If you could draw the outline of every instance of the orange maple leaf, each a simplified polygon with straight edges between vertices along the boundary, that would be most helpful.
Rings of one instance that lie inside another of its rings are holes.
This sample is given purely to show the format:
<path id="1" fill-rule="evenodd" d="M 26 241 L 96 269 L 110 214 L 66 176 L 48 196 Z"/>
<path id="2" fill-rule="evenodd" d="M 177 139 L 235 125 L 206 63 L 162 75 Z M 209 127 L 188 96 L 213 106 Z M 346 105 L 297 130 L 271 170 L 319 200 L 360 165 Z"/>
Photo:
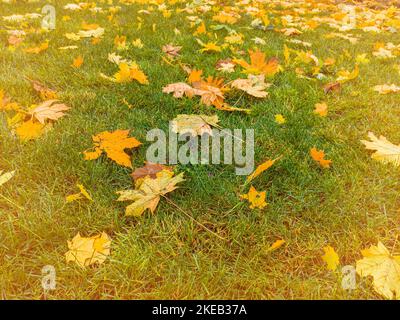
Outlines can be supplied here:
<path id="1" fill-rule="evenodd" d="M 234 62 L 238 64 L 244 68 L 244 73 L 257 74 L 263 74 L 267 76 L 272 76 L 276 74 L 279 70 L 279 63 L 278 59 L 274 57 L 266 61 L 266 55 L 258 49 L 255 51 L 249 50 L 250 60 L 250 64 L 242 59 L 235 59 Z"/>
<path id="2" fill-rule="evenodd" d="M 325 168 L 329 168 L 332 161 L 327 159 L 325 159 L 325 152 L 322 150 L 318 150 L 314 147 L 310 150 L 310 154 L 313 160 L 317 162 L 321 167 Z"/>

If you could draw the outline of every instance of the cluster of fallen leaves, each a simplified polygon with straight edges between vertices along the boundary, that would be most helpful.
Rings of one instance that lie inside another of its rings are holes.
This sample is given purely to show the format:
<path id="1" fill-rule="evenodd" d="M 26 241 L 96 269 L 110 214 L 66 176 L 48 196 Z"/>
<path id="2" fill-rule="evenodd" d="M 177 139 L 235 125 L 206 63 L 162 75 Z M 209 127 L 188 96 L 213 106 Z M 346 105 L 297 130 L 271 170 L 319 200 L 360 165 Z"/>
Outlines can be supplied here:
<path id="1" fill-rule="evenodd" d="M 400 12 L 394 7 L 377 10 L 369 7 L 369 2 L 358 6 L 356 17 L 337 10 L 335 1 L 294 3 L 283 1 L 279 3 L 285 14 L 279 14 L 274 2 L 244 1 L 234 5 L 216 5 L 214 1 L 202 1 L 186 6 L 173 7 L 174 3 L 168 4 L 142 0 L 146 8 L 139 11 L 135 26 L 139 31 L 145 23 L 143 16 L 160 13 L 165 20 L 174 15 L 184 15 L 192 30 L 194 46 L 198 46 L 197 54 L 212 55 L 219 54 L 225 56 L 215 64 L 215 71 L 225 76 L 203 76 L 203 71 L 192 68 L 181 61 L 182 46 L 169 43 L 161 48 L 161 59 L 169 66 L 180 65 L 186 80 L 165 85 L 162 91 L 176 98 L 189 98 L 198 97 L 201 104 L 223 111 L 237 111 L 251 114 L 251 108 L 236 107 L 238 100 L 232 106 L 229 102 L 238 91 L 246 99 L 248 106 L 255 100 L 268 98 L 276 75 L 280 72 L 293 72 L 298 78 L 319 83 L 326 94 L 336 94 L 349 82 L 357 79 L 362 73 L 362 66 L 374 59 L 393 61 L 400 56 L 400 44 L 376 42 L 371 51 L 358 54 L 354 59 L 346 49 L 338 53 L 337 57 L 318 57 L 313 49 L 313 44 L 297 38 L 322 26 L 335 30 L 324 35 L 327 42 L 331 39 L 357 44 L 362 37 L 355 31 L 367 33 L 396 32 L 400 27 Z M 132 176 L 134 183 L 132 189 L 117 191 L 119 201 L 130 202 L 125 211 L 127 216 L 142 216 L 146 210 L 154 213 L 161 199 L 174 190 L 184 181 L 182 173 L 176 174 L 172 168 L 158 164 L 146 163 L 144 167 L 133 169 L 131 158 L 132 149 L 139 148 L 142 144 L 135 138 L 129 136 L 130 130 L 104 131 L 92 136 L 93 148 L 83 152 L 85 160 L 96 160 L 104 155 L 119 165 L 133 170 Z M 5 111 L 8 127 L 24 142 L 39 138 L 71 109 L 59 100 L 57 92 L 38 81 L 28 79 L 41 101 L 30 106 L 22 106 L 0 91 L 0 111 Z M 363 259 L 356 261 L 356 270 L 361 277 L 372 276 L 375 290 L 386 298 L 400 298 L 400 257 L 392 255 L 382 243 L 362 251 Z M 52 44 L 48 39 L 29 41 L 30 36 L 44 33 L 36 24 L 43 15 L 36 13 L 5 15 L 1 18 L 7 25 L 6 29 L 8 50 L 13 51 L 19 50 L 28 55 L 46 54 Z M 143 85 L 151 85 L 147 75 L 135 61 L 129 59 L 131 50 L 140 50 L 146 45 L 139 39 L 129 39 L 124 35 L 118 34 L 114 39 L 112 49 L 107 58 L 115 67 L 115 73 L 110 76 L 100 73 L 100 77 L 117 84 L 136 82 Z M 90 237 L 82 237 L 79 233 L 68 243 L 67 262 L 74 262 L 83 267 L 103 263 L 110 254 L 111 239 L 106 232 Z M 180 134 L 189 133 L 193 136 L 212 135 L 212 129 L 221 129 L 220 120 L 217 115 L 178 114 L 173 120 L 173 131 Z M 259 36 L 250 40 L 257 46 L 246 53 L 242 48 L 246 40 L 237 25 L 244 17 L 252 19 L 248 27 L 266 32 L 275 32 L 286 39 L 280 57 L 272 56 L 268 58 L 262 47 L 267 45 L 267 41 Z M 83 44 L 98 45 L 106 35 L 106 29 L 97 24 L 83 21 L 78 29 L 64 34 L 66 45 L 58 50 L 76 50 Z M 270 169 L 279 159 L 263 161 L 247 179 L 240 191 L 240 199 L 247 201 L 251 209 L 264 209 L 267 205 L 267 191 L 258 191 L 254 185 L 256 178 Z M 109 22 L 116 26 L 120 25 L 118 14 L 123 6 L 133 4 L 135 0 L 120 0 L 117 6 L 110 3 L 101 8 L 95 3 L 68 3 L 62 9 L 70 14 L 62 16 L 63 23 L 69 21 L 75 12 L 105 13 Z M 393 144 L 383 136 L 377 137 L 370 131 L 368 140 L 361 140 L 367 149 L 373 151 L 371 158 L 381 162 L 400 166 L 400 145 Z M 314 163 L 324 169 L 330 169 L 332 162 L 323 151 L 314 146 L 308 151 Z M 339 257 L 332 246 L 325 246 L 323 258 L 328 270 L 335 271 L 340 264 Z M 66 196 L 67 203 L 83 199 L 94 201 L 91 195 L 82 184 L 76 183 L 79 192 Z M 400 85 L 392 84 L 375 84 L 372 90 L 383 95 L 400 92 Z M 322 101 L 315 104 L 313 112 L 316 116 L 328 117 L 328 104 Z M 69 64 L 76 70 L 84 65 L 83 55 L 77 55 Z M 0 171 L 0 187 L 14 176 L 15 171 L 7 172 Z M 267 253 L 276 250 L 286 242 L 280 238 L 267 249 Z M 277 114 L 274 121 L 283 126 L 286 122 L 285 115 Z M 238 70 L 242 73 L 240 77 L 224 79 Z M 211 22 L 202 18 L 207 14 L 211 14 Z M 314 8 L 311 15 L 304 14 L 310 7 Z M 152 23 L 151 30 L 156 33 L 157 25 Z M 182 32 L 175 28 L 176 40 Z M 393 71 L 400 71 L 399 65 L 394 65 Z M 220 30 L 226 31 L 225 37 L 218 34 Z M 322 16 L 313 13 L 328 12 Z"/>
<path id="2" fill-rule="evenodd" d="M 356 265 L 355 270 L 360 277 L 366 277 L 371 276 L 373 281 L 373 286 L 376 291 L 384 297 L 388 299 L 400 299 L 400 255 L 394 255 L 385 247 L 383 243 L 378 242 L 376 246 L 372 245 L 368 248 L 361 251 L 363 258 L 356 261 Z M 331 271 L 336 271 L 340 263 L 340 259 L 334 248 L 329 245 L 323 248 L 324 252 L 322 259 L 326 264 L 326 268 Z"/>
<path id="3" fill-rule="evenodd" d="M 45 131 L 50 130 L 55 122 L 64 116 L 66 111 L 70 109 L 68 106 L 56 99 L 47 100 L 27 107 L 22 106 L 15 102 L 11 102 L 6 96 L 3 91 L 0 91 L 0 111 L 6 112 L 6 118 L 9 128 L 19 137 L 21 141 L 25 142 L 36 139 L 42 135 Z M 40 96 L 45 98 L 47 97 L 56 98 L 56 93 L 51 89 L 49 89 L 38 82 L 32 82 L 34 89 L 38 92 Z"/>

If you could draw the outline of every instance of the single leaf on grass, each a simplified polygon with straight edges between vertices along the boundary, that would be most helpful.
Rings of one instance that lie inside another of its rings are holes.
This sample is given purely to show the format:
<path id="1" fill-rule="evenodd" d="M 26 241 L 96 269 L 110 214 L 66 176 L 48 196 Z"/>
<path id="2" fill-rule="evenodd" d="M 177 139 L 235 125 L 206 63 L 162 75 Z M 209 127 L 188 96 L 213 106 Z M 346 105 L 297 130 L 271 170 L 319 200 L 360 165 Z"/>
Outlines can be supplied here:
<path id="1" fill-rule="evenodd" d="M 279 158 L 272 160 L 267 160 L 258 166 L 253 173 L 248 176 L 246 180 L 246 183 L 250 182 L 262 173 L 270 168 Z"/>
<path id="2" fill-rule="evenodd" d="M 132 137 L 128 137 L 129 133 L 129 130 L 116 130 L 112 132 L 106 131 L 102 132 L 92 137 L 94 144 L 94 151 L 84 151 L 85 160 L 92 160 L 96 159 L 104 152 L 106 153 L 107 157 L 114 161 L 118 164 L 127 167 L 132 168 L 131 160 L 129 155 L 124 152 L 125 149 L 129 149 L 138 147 L 142 144 L 137 139 Z"/>
<path id="3" fill-rule="evenodd" d="M 173 97 L 176 98 L 181 98 L 185 95 L 190 98 L 197 93 L 199 93 L 199 90 L 195 89 L 189 85 L 185 83 L 181 82 L 176 83 L 168 84 L 167 86 L 163 87 L 163 93 L 173 93 Z"/>
<path id="4" fill-rule="evenodd" d="M 212 127 L 220 127 L 218 124 L 219 120 L 217 115 L 212 116 L 202 115 L 192 115 L 180 114 L 182 115 L 177 115 L 177 117 L 173 119 L 171 124 L 173 132 L 181 134 L 189 133 L 193 136 L 202 135 L 205 133 L 212 135 Z"/>
<path id="5" fill-rule="evenodd" d="M 250 208 L 252 209 L 257 208 L 261 209 L 265 207 L 267 204 L 265 200 L 266 198 L 266 191 L 259 192 L 252 186 L 251 186 L 248 193 L 240 196 L 243 199 L 247 199 L 250 204 Z"/>
<path id="6" fill-rule="evenodd" d="M 318 103 L 316 104 L 315 105 L 314 114 L 317 114 L 322 117 L 326 117 L 328 113 L 328 107 L 326 103 Z"/>
<path id="7" fill-rule="evenodd" d="M 69 110 L 71 108 L 63 104 L 57 103 L 56 104 L 57 100 L 49 100 L 44 102 L 37 106 L 28 113 L 29 114 L 33 116 L 42 124 L 44 124 L 46 120 L 51 120 L 55 121 L 64 116 L 65 114 L 63 111 Z"/>
<path id="8" fill-rule="evenodd" d="M 92 197 L 90 195 L 82 184 L 77 184 L 75 185 L 79 188 L 80 192 L 75 194 L 69 195 L 66 198 L 66 202 L 68 203 L 84 198 L 88 199 L 89 201 L 93 201 Z"/>
<path id="9" fill-rule="evenodd" d="M 174 58 L 180 55 L 179 54 L 179 53 L 182 48 L 181 46 L 175 46 L 171 44 L 167 44 L 162 47 L 162 51 L 170 58 Z"/>
<path id="10" fill-rule="evenodd" d="M 324 252 L 324 255 L 322 256 L 322 260 L 326 262 L 326 266 L 328 270 L 334 271 L 336 270 L 338 265 L 339 265 L 339 257 L 337 253 L 335 252 L 334 248 L 328 245 L 323 248 Z"/>
<path id="11" fill-rule="evenodd" d="M 268 253 L 276 250 L 285 244 L 285 240 L 281 239 L 276 240 L 271 246 L 270 246 L 266 249 L 266 253 Z"/>
<path id="12" fill-rule="evenodd" d="M 104 231 L 103 233 L 95 236 L 89 237 L 83 237 L 78 233 L 71 241 L 67 241 L 69 251 L 65 254 L 67 263 L 71 261 L 76 263 L 82 267 L 86 267 L 95 264 L 102 264 L 110 254 L 110 250 L 111 240 L 107 234 Z"/>
<path id="13" fill-rule="evenodd" d="M 75 68 L 80 68 L 82 65 L 84 61 L 84 60 L 82 56 L 79 56 L 75 58 L 72 63 L 71 66 Z"/>
<path id="14" fill-rule="evenodd" d="M 310 154 L 313 160 L 317 162 L 322 168 L 329 168 L 332 161 L 327 159 L 325 159 L 325 152 L 322 150 L 318 150 L 314 147 L 310 150 Z"/>
<path id="15" fill-rule="evenodd" d="M 368 132 L 368 136 L 371 141 L 361 140 L 361 141 L 366 147 L 366 149 L 376 151 L 370 157 L 374 159 L 380 161 L 384 163 L 392 163 L 396 166 L 400 166 L 400 145 L 394 145 L 383 136 L 379 136 L 379 140 L 372 132 Z"/>
<path id="16" fill-rule="evenodd" d="M 286 121 L 285 117 L 281 114 L 276 114 L 275 117 L 275 122 L 280 125 L 282 125 L 282 124 L 286 123 Z"/>
<path id="17" fill-rule="evenodd" d="M 0 170 L 0 186 L 1 186 L 7 182 L 14 176 L 16 171 L 15 170 L 10 172 L 7 172 L 3 174 L 3 172 L 4 171 Z"/>
<path id="18" fill-rule="evenodd" d="M 174 176 L 174 172 L 165 169 L 155 174 L 156 178 L 152 178 L 148 176 L 143 179 L 137 187 L 136 189 L 118 191 L 119 197 L 116 201 L 133 201 L 133 203 L 126 207 L 126 216 L 141 216 L 147 208 L 153 214 L 159 202 L 161 197 L 177 188 L 177 184 L 183 181 L 183 172 L 176 176 Z"/>
<path id="19" fill-rule="evenodd" d="M 375 291 L 388 299 L 394 299 L 392 298 L 400 299 L 400 256 L 395 256 L 391 255 L 388 249 L 380 242 L 378 242 L 377 246 L 372 245 L 369 249 L 362 250 L 363 259 L 356 261 L 356 271 L 361 277 L 372 276 L 373 278 L 373 284 Z"/>
<path id="20" fill-rule="evenodd" d="M 395 93 L 400 92 L 400 86 L 396 86 L 395 84 L 387 85 L 389 84 L 385 84 L 381 85 L 377 85 L 372 89 L 380 94 L 384 94 Z"/>

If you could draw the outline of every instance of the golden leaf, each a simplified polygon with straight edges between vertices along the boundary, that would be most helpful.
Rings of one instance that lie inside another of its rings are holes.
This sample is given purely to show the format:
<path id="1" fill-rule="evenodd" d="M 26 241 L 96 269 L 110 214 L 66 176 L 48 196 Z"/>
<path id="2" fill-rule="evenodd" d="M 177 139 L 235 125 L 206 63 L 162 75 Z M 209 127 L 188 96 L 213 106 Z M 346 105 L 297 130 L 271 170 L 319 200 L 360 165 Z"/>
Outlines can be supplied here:
<path id="1" fill-rule="evenodd" d="M 338 265 L 339 265 L 339 257 L 337 253 L 335 252 L 334 248 L 328 245 L 329 246 L 324 247 L 323 249 L 325 254 L 322 256 L 322 260 L 326 262 L 328 271 L 329 270 L 334 271 L 336 270 Z"/>
<path id="2" fill-rule="evenodd" d="M 20 140 L 24 142 L 38 138 L 43 132 L 45 125 L 42 124 L 34 121 L 32 119 L 22 123 L 19 127 L 16 128 L 16 134 L 19 136 Z"/>
<path id="3" fill-rule="evenodd" d="M 260 192 L 258 192 L 252 185 L 249 190 L 248 194 L 244 194 L 240 196 L 243 199 L 247 199 L 250 204 L 250 208 L 252 209 L 257 208 L 261 209 L 265 207 L 267 204 L 265 200 L 266 198 L 266 191 Z"/>
<path id="4" fill-rule="evenodd" d="M 92 152 L 84 151 L 85 160 L 92 160 L 96 159 L 101 155 L 102 151 L 106 153 L 109 158 L 119 164 L 127 167 L 132 168 L 131 161 L 129 155 L 124 152 L 125 148 L 126 149 L 136 148 L 142 144 L 136 139 L 132 137 L 128 137 L 129 130 L 117 130 L 112 132 L 106 131 L 100 133 L 92 137 L 94 144 L 94 151 Z"/>
<path id="5" fill-rule="evenodd" d="M 89 266 L 93 264 L 102 264 L 110 254 L 110 250 L 111 240 L 107 234 L 104 231 L 103 233 L 95 236 L 89 237 L 81 237 L 79 233 L 71 240 L 73 241 L 67 241 L 69 250 L 66 254 L 66 261 L 68 262 L 72 261 L 77 263 L 79 266 L 84 267 Z"/>
<path id="6" fill-rule="evenodd" d="M 400 256 L 392 256 L 386 247 L 379 241 L 376 247 L 372 245 L 369 249 L 362 250 L 362 254 L 364 258 L 356 262 L 356 271 L 361 277 L 372 276 L 374 288 L 378 293 L 388 299 L 394 299 L 392 298 L 400 299 Z"/>
<path id="7" fill-rule="evenodd" d="M 267 160 L 258 166 L 253 173 L 248 176 L 246 180 L 247 183 L 251 181 L 258 176 L 263 172 L 270 168 L 279 158 L 272 160 Z"/>

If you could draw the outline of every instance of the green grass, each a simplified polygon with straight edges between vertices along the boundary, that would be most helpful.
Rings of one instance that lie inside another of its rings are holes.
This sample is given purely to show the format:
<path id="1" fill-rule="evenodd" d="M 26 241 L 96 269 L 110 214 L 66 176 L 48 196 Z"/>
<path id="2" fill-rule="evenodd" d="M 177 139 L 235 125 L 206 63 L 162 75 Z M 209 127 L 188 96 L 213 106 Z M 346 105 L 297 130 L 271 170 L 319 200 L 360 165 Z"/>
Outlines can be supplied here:
<path id="1" fill-rule="evenodd" d="M 399 33 L 366 33 L 359 30 L 351 31 L 361 39 L 356 46 L 337 38 L 325 39 L 324 34 L 333 31 L 324 25 L 295 38 L 313 43 L 312 52 L 320 59 L 331 57 L 338 59 L 334 69 L 353 69 L 356 54 L 368 53 L 371 63 L 360 66 L 360 77 L 343 85 L 342 93 L 325 96 L 321 82 L 297 78 L 293 68 L 288 68 L 274 77 L 269 98 L 260 100 L 244 97 L 240 106 L 252 108 L 252 115 L 222 112 L 199 104 L 197 99 L 176 99 L 162 92 L 162 86 L 187 79 L 179 65 L 171 66 L 163 63 L 161 47 L 168 43 L 182 46 L 180 61 L 204 70 L 205 75 L 220 75 L 213 67 L 219 59 L 232 56 L 231 52 L 201 54 L 185 14 L 172 13 L 171 19 L 165 19 L 157 10 L 148 15 L 136 13 L 149 5 L 122 5 L 113 23 L 107 20 L 107 13 L 71 12 L 62 8 L 69 1 L 56 1 L 57 19 L 56 30 L 42 34 L 28 35 L 22 46 L 34 46 L 49 38 L 49 49 L 38 55 L 30 55 L 19 49 L 7 51 L 5 31 L 0 33 L 0 87 L 15 101 L 27 106 L 41 101 L 24 77 L 33 78 L 57 89 L 61 100 L 71 107 L 68 115 L 57 122 L 52 130 L 37 140 L 22 144 L 10 131 L 2 116 L 0 130 L 0 169 L 17 171 L 16 177 L 0 188 L 0 294 L 3 299 L 371 299 L 381 298 L 372 289 L 371 281 L 357 278 L 357 288 L 350 293 L 341 288 L 341 273 L 327 271 L 321 258 L 323 246 L 332 245 L 340 255 L 341 265 L 353 265 L 361 257 L 360 250 L 379 241 L 399 252 L 400 192 L 400 169 L 373 161 L 360 142 L 369 131 L 384 135 L 395 144 L 400 142 L 400 95 L 381 96 L 371 90 L 374 85 L 386 83 L 400 84 L 400 74 L 392 68 L 395 60 L 379 60 L 371 55 L 374 42 L 400 43 Z M 130 171 L 104 158 L 84 162 L 82 152 L 92 146 L 91 136 L 104 130 L 131 129 L 131 134 L 145 144 L 132 155 L 134 167 L 140 167 L 145 159 L 146 131 L 155 128 L 167 128 L 169 120 L 182 113 L 218 114 L 222 126 L 228 128 L 254 128 L 256 137 L 255 159 L 257 164 L 268 158 L 283 158 L 253 182 L 257 190 L 266 190 L 269 205 L 262 210 L 252 210 L 238 198 L 245 178 L 235 175 L 234 167 L 226 165 L 177 166 L 187 179 L 180 188 L 169 195 L 169 199 L 209 228 L 228 240 L 220 240 L 194 223 L 166 201 L 162 201 L 154 215 L 147 213 L 141 218 L 124 217 L 125 203 L 116 202 L 116 191 L 131 187 Z M 67 242 L 78 232 L 87 237 L 104 231 L 113 239 L 111 256 L 103 265 L 84 269 L 65 261 Z M 115 51 L 113 41 L 116 35 L 126 35 L 129 41 L 140 38 L 145 45 L 141 50 L 133 47 L 119 54 L 136 61 L 149 78 L 150 83 L 147 87 L 137 83 L 115 84 L 100 78 L 99 73 L 113 75 L 117 68 L 106 60 L 108 53 Z M 269 57 L 277 56 L 283 61 L 283 46 L 287 38 L 278 32 L 249 29 L 250 18 L 244 15 L 239 23 L 231 26 L 245 36 L 244 51 L 255 46 L 251 39 L 257 36 L 266 40 L 267 45 L 259 46 Z M 87 39 L 73 44 L 63 36 L 66 32 L 78 32 L 83 21 L 97 23 L 106 29 L 102 42 L 94 46 Z M 1 16 L 38 12 L 45 1 L 34 3 L 0 4 Z M 45 293 L 41 286 L 41 268 L 53 264 L 57 273 L 57 289 Z M 77 181 L 84 184 L 95 200 L 91 203 L 83 201 L 66 204 L 65 196 L 75 192 Z M 308 155 L 313 146 L 324 150 L 333 163 L 330 170 L 321 170 Z M 327 119 L 313 115 L 314 104 L 324 100 L 330 109 Z M 278 238 L 286 239 L 286 245 L 266 255 L 264 250 Z M 70 67 L 73 58 L 81 54 L 86 59 L 80 70 Z M 282 113 L 288 121 L 282 126 L 275 123 L 274 115 Z M 78 44 L 79 50 L 63 51 L 57 47 Z M 209 29 L 212 13 L 201 15 Z M 229 81 L 241 75 L 239 69 L 226 77 Z M 239 95 L 229 94 L 227 100 L 233 105 Z M 137 15 L 143 19 L 142 29 L 137 31 Z M 221 44 L 226 31 L 215 31 Z M 18 30 L 19 25 L 1 21 L 2 28 L 12 25 Z M 122 102 L 123 98 L 135 107 L 129 110 Z M 343 56 L 343 48 L 351 54 L 351 60 Z M 64 22 L 60 19 L 69 14 L 72 20 Z M 157 32 L 152 31 L 152 23 L 157 24 Z M 178 28 L 182 35 L 175 35 L 174 28 Z M 99 7 L 108 8 L 106 4 L 99 2 Z M 302 48 L 289 43 L 290 48 Z"/>

